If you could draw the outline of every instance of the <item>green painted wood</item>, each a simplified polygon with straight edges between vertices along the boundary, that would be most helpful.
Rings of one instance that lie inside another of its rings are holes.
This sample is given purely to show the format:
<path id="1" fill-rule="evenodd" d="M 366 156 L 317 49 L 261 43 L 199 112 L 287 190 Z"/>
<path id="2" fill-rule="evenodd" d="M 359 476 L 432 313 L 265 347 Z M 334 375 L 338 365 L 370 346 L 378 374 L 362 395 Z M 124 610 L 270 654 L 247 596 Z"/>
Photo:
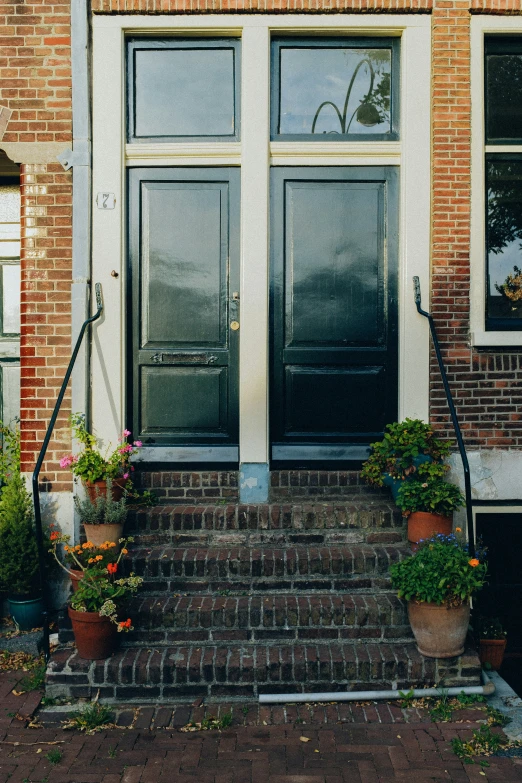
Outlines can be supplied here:
<path id="1" fill-rule="evenodd" d="M 130 265 L 129 362 L 131 370 L 129 406 L 133 416 L 133 431 L 147 445 L 229 445 L 238 443 L 238 364 L 239 332 L 230 329 L 230 321 L 239 319 L 238 304 L 232 293 L 239 290 L 239 170 L 232 169 L 136 169 L 129 172 L 129 261 Z"/>
<path id="2" fill-rule="evenodd" d="M 326 460 L 330 446 L 332 459 L 349 459 L 350 447 L 366 445 L 380 437 L 386 423 L 397 418 L 398 379 L 397 298 L 397 203 L 398 177 L 395 167 L 349 168 L 277 168 L 272 171 L 272 233 L 271 319 L 272 329 L 271 425 L 274 459 L 314 460 L 314 452 Z"/>

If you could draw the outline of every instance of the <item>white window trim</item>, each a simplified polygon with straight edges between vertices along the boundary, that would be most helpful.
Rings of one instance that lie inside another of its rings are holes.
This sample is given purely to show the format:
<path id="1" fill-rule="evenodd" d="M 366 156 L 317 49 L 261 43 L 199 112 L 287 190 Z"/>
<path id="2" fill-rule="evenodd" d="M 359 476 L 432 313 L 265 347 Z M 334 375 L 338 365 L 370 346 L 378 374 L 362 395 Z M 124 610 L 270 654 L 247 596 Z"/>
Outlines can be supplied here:
<path id="1" fill-rule="evenodd" d="M 430 261 L 430 152 L 431 17 L 427 15 L 179 15 L 156 16 L 93 16 L 93 194 L 112 191 L 117 199 L 115 210 L 99 210 L 93 203 L 93 282 L 102 282 L 105 305 L 103 317 L 93 328 L 92 369 L 92 424 L 105 439 L 115 441 L 125 421 L 125 277 L 125 165 L 242 165 L 241 254 L 240 444 L 240 462 L 267 462 L 269 458 L 268 407 L 268 274 L 269 166 L 274 165 L 401 165 L 399 259 L 399 417 L 429 418 L 429 335 L 427 322 L 418 315 L 413 300 L 412 276 L 420 276 L 425 308 L 429 303 Z M 401 142 L 343 142 L 330 144 L 270 143 L 269 110 L 270 42 L 271 32 L 309 32 L 401 36 Z M 242 37 L 242 142 L 230 144 L 125 145 L 125 33 L 234 35 Z"/>
<path id="2" fill-rule="evenodd" d="M 471 210 L 470 235 L 470 322 L 471 344 L 478 347 L 506 347 L 522 345 L 522 331 L 485 331 L 486 273 L 485 242 L 485 212 L 486 206 L 485 183 L 485 152 L 522 152 L 522 146 L 514 145 L 485 145 L 484 108 L 485 104 L 484 87 L 484 38 L 486 34 L 511 34 L 522 33 L 522 18 L 518 16 L 490 16 L 472 15 L 471 20 Z"/>

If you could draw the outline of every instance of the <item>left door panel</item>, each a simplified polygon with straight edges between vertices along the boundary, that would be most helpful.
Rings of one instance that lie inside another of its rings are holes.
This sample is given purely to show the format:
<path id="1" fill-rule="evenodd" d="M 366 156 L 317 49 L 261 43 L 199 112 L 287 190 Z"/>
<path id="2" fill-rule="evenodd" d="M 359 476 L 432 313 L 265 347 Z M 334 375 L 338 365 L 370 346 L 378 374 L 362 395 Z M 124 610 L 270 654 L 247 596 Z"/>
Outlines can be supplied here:
<path id="1" fill-rule="evenodd" d="M 187 461 L 204 459 L 211 446 L 214 459 L 228 461 L 237 459 L 238 420 L 239 290 L 239 169 L 229 168 L 173 169 L 135 168 L 129 172 L 129 250 L 130 262 L 129 285 L 129 388 L 135 438 L 137 432 L 144 445 L 186 447 Z"/>

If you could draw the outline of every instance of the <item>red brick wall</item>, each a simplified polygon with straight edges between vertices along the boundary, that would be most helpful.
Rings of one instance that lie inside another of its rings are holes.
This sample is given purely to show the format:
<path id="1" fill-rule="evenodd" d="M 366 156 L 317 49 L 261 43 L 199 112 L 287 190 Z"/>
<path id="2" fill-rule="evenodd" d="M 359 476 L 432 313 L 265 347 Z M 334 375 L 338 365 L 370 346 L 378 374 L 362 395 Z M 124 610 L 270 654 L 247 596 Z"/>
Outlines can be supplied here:
<path id="1" fill-rule="evenodd" d="M 522 355 L 515 351 L 478 353 L 468 347 L 469 313 L 469 238 L 470 158 L 469 27 L 471 13 L 522 13 L 522 0 L 92 0 L 93 12 L 158 13 L 242 12 L 416 12 L 433 13 L 433 141 L 432 306 L 466 438 L 469 446 L 522 447 Z M 22 415 L 24 469 L 31 471 L 70 351 L 71 213 L 71 176 L 55 164 L 22 167 L 23 259 Z M 1 4 L 0 23 L 5 31 L 0 58 L 0 103 L 14 110 L 4 141 L 71 141 L 69 18 L 68 5 Z M 45 468 L 47 487 L 58 490 L 70 488 L 70 473 L 59 470 L 58 459 L 71 446 L 66 420 L 70 408 L 67 401 Z M 440 429 L 449 433 L 446 405 L 435 367 L 432 374 L 432 418 Z"/>
<path id="2" fill-rule="evenodd" d="M 32 472 L 71 353 L 71 314 L 72 176 L 57 163 L 24 165 L 21 174 L 22 256 L 22 276 L 21 397 L 22 470 Z M 70 413 L 70 394 L 64 401 L 49 450 L 41 480 L 48 490 L 59 491 L 71 489 L 71 473 L 60 469 L 59 458 L 70 449 L 71 440 L 67 420 Z"/>
<path id="3" fill-rule="evenodd" d="M 22 220 L 22 248 L 21 255 L 22 277 L 21 395 L 22 471 L 32 471 L 70 354 L 71 218 L 72 176 L 57 163 L 21 166 Z M 0 27 L 2 34 L 0 57 L 0 104 L 13 110 L 3 142 L 71 142 L 71 92 L 69 3 L 51 3 L 23 2 L 0 4 Z M 71 473 L 59 469 L 58 458 L 71 447 L 67 423 L 70 406 L 67 398 L 42 476 L 46 487 L 58 491 L 71 488 Z"/>

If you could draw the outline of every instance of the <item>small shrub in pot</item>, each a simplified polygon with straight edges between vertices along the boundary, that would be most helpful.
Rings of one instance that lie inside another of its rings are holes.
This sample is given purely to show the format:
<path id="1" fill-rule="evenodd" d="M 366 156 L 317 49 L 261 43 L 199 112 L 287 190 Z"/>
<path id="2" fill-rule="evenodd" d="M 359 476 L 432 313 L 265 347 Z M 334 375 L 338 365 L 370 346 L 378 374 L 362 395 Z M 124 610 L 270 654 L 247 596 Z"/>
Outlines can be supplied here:
<path id="1" fill-rule="evenodd" d="M 486 579 L 487 567 L 484 550 L 478 549 L 474 558 L 470 556 L 467 544 L 454 534 L 447 536 L 440 534 L 420 543 L 417 551 L 409 557 L 391 567 L 392 586 L 398 590 L 398 596 L 408 601 L 408 614 L 420 653 L 429 657 L 453 657 L 462 654 L 469 621 L 471 596 L 481 589 Z"/>

